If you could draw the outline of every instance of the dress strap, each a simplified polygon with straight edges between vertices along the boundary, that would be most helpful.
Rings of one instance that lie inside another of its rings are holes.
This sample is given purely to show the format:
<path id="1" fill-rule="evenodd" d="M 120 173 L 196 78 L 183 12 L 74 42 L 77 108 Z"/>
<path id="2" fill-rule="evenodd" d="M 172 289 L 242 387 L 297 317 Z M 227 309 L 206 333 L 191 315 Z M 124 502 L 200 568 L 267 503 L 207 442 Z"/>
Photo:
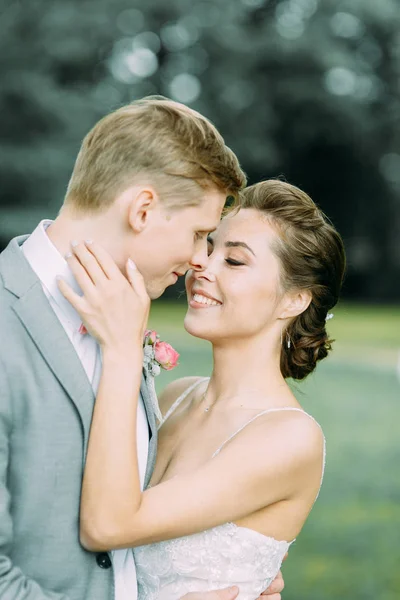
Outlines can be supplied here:
<path id="1" fill-rule="evenodd" d="M 188 396 L 199 384 L 209 379 L 208 377 L 204 377 L 197 380 L 191 385 L 186 389 L 184 391 L 173 403 L 165 415 L 159 427 L 160 428 L 165 422 L 169 417 L 176 409 Z"/>
<path id="2" fill-rule="evenodd" d="M 323 437 L 323 458 L 321 475 L 319 487 L 317 494 L 315 498 L 314 503 L 317 499 L 319 495 L 321 488 L 325 469 L 326 459 L 326 441 L 321 427 L 314 417 L 302 409 L 297 408 L 293 407 L 284 407 L 280 408 L 274 408 L 265 410 L 259 413 L 252 418 L 231 435 L 228 439 L 224 441 L 222 445 L 216 450 L 212 456 L 212 458 L 218 455 L 222 448 L 247 426 L 254 421 L 259 417 L 265 414 L 274 412 L 283 411 L 294 411 L 301 412 L 306 415 L 315 422 L 320 429 L 322 433 Z"/>
<path id="3" fill-rule="evenodd" d="M 224 441 L 222 445 L 216 450 L 212 456 L 212 458 L 219 454 L 223 447 L 245 428 L 259 417 L 268 413 L 276 412 L 281 411 L 294 411 L 301 412 L 306 415 L 315 422 L 322 431 L 322 429 L 318 422 L 312 416 L 302 409 L 293 407 L 284 407 L 280 408 L 273 408 L 265 410 L 259 413 L 252 418 L 248 421 L 231 435 L 228 439 Z M 325 437 L 323 436 L 324 443 L 323 450 L 323 460 L 322 473 L 321 478 L 320 485 L 321 487 L 325 467 L 326 451 L 326 446 Z"/>

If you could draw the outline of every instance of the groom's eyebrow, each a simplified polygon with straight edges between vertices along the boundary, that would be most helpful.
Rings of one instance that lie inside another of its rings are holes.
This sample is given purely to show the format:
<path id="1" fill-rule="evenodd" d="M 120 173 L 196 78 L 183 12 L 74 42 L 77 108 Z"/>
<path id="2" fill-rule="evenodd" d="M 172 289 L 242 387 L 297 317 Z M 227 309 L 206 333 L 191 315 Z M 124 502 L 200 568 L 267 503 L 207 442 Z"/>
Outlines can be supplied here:
<path id="1" fill-rule="evenodd" d="M 225 243 L 225 247 L 231 248 L 234 247 L 242 247 L 248 250 L 255 256 L 255 254 L 253 250 L 244 242 L 240 241 L 228 241 Z"/>

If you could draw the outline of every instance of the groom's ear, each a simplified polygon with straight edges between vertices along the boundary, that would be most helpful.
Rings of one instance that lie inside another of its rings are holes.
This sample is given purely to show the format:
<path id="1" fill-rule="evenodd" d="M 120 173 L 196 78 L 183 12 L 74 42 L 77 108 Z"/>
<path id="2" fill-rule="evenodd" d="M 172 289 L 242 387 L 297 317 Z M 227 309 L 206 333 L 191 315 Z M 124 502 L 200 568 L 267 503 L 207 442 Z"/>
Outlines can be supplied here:
<path id="1" fill-rule="evenodd" d="M 136 233 L 140 233 L 146 228 L 155 209 L 159 202 L 157 194 L 153 188 L 149 186 L 144 187 L 136 187 L 132 189 L 132 194 L 129 202 L 128 213 L 128 219 L 131 229 Z"/>

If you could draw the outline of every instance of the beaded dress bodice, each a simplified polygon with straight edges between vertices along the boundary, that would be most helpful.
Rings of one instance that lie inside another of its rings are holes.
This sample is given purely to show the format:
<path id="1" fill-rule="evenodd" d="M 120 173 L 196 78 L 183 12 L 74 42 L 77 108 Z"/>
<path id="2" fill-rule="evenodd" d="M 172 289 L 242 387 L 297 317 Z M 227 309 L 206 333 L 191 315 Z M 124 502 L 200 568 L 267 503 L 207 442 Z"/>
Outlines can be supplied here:
<path id="1" fill-rule="evenodd" d="M 237 600 L 256 600 L 262 591 L 266 589 L 277 575 L 284 556 L 293 542 L 279 541 L 253 530 L 229 522 L 202 532 L 135 548 L 134 553 L 137 571 L 138 585 L 138 600 L 178 600 L 189 592 L 205 592 L 235 585 L 241 589 Z M 175 402 L 164 418 L 163 423 L 175 409 L 203 379 L 201 379 L 187 389 Z M 217 450 L 213 456 L 217 455 L 221 448 L 250 423 L 269 410 L 259 413 L 233 434 Z M 302 410 L 289 408 L 273 410 Z"/>

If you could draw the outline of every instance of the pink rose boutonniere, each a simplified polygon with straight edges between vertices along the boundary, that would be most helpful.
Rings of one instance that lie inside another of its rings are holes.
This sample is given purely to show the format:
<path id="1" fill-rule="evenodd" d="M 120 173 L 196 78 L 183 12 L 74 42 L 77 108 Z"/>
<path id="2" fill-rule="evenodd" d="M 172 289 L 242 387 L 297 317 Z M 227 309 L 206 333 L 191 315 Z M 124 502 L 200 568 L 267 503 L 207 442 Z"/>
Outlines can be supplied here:
<path id="1" fill-rule="evenodd" d="M 159 335 L 153 330 L 148 329 L 145 331 L 143 347 L 144 349 L 143 362 L 143 366 L 154 411 L 156 416 L 161 423 L 162 415 L 158 403 L 154 382 L 154 377 L 160 374 L 161 369 L 171 370 L 178 365 L 179 353 L 168 343 L 164 341 L 160 341 Z"/>
<path id="2" fill-rule="evenodd" d="M 171 370 L 178 365 L 179 354 L 169 343 L 165 342 L 157 341 L 154 346 L 155 354 L 155 359 L 160 365 L 163 369 L 167 370 Z"/>

